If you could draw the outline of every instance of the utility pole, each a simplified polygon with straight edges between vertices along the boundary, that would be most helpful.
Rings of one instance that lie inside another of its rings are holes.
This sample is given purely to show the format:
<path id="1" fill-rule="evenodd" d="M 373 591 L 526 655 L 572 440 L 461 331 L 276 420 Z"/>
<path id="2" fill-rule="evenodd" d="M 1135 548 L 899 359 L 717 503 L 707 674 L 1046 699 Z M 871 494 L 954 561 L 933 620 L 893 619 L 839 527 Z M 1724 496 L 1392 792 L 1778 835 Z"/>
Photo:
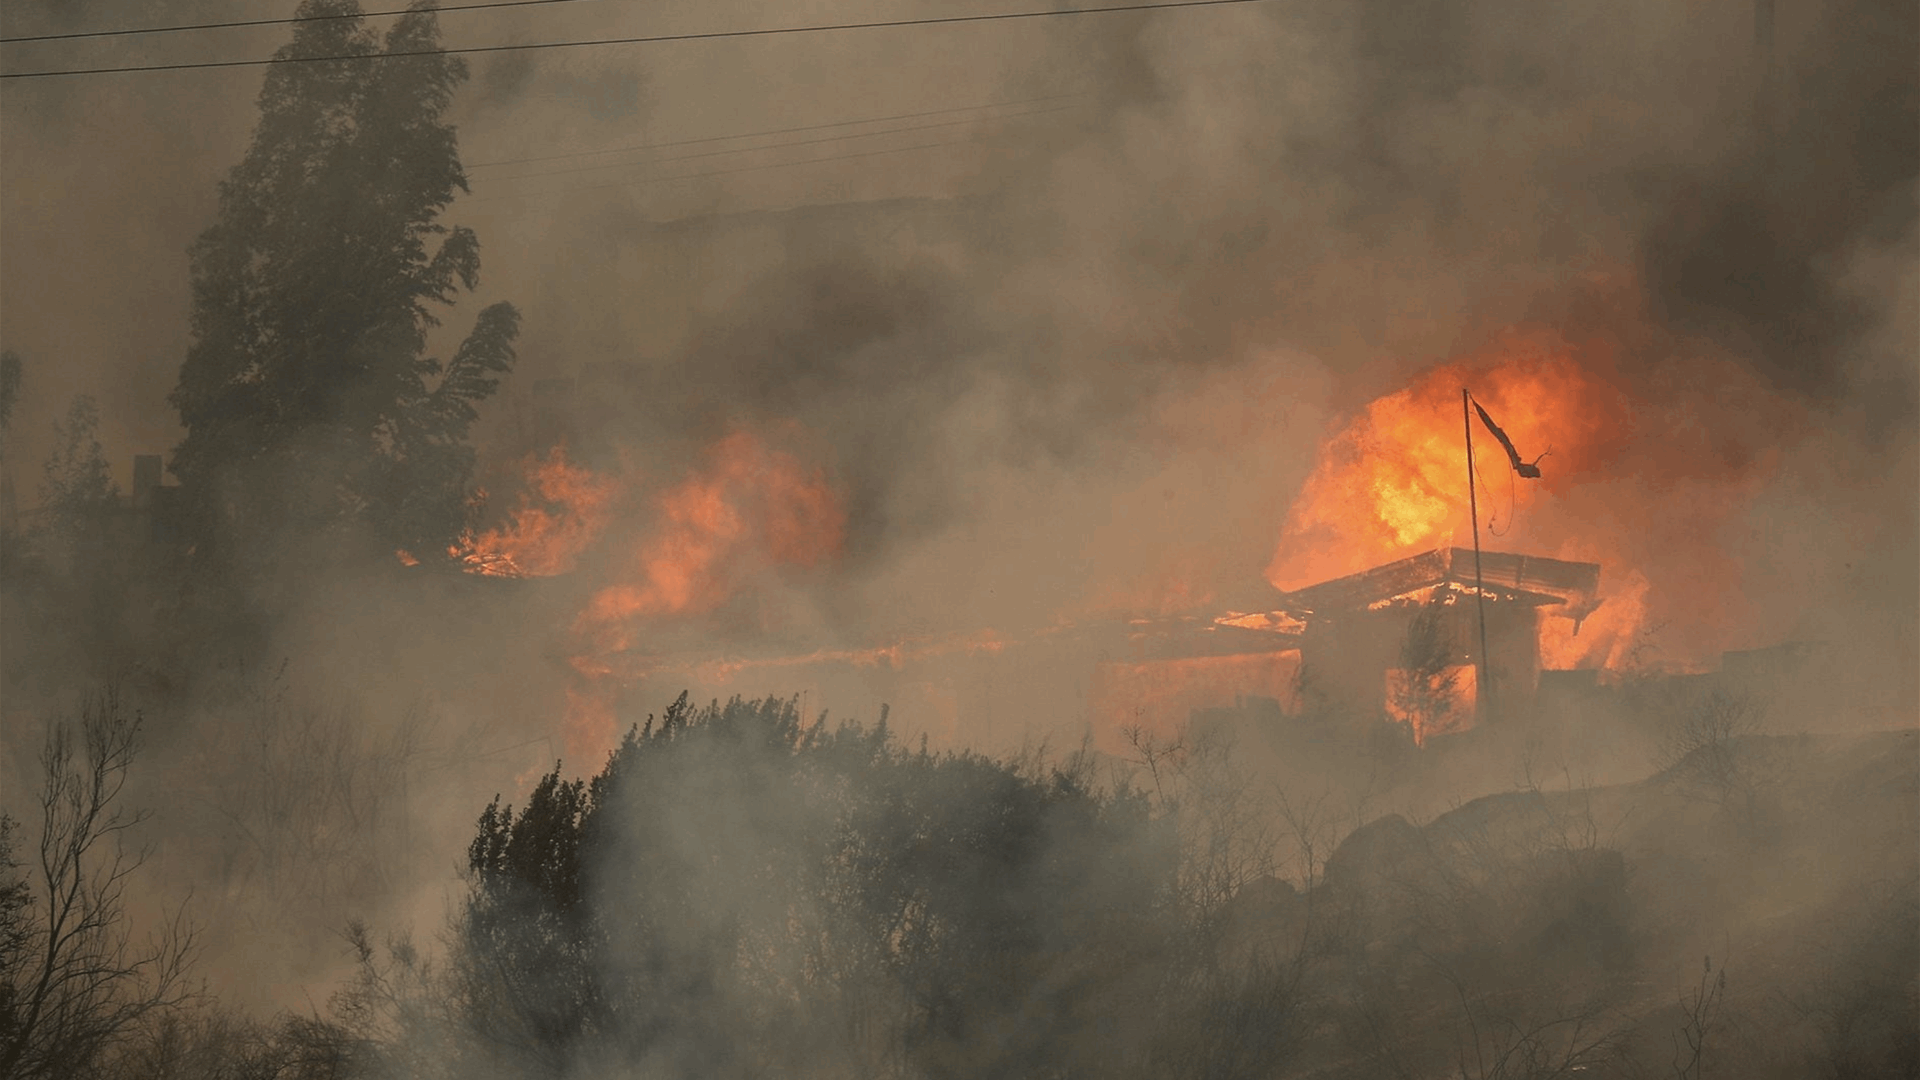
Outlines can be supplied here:
<path id="1" fill-rule="evenodd" d="M 1493 714 L 1492 703 L 1493 696 L 1489 667 L 1480 542 L 1478 529 L 1477 504 L 1469 390 L 1462 388 L 1462 398 L 1473 544 L 1475 577 L 1475 597 L 1478 619 L 1479 642 L 1476 693 L 1477 706 L 1483 720 L 1490 720 Z"/>
<path id="2" fill-rule="evenodd" d="M 1759 84 L 1755 106 L 1755 120 L 1760 149 L 1762 171 L 1770 174 L 1775 165 L 1778 118 L 1776 100 L 1778 93 L 1776 66 L 1776 0 L 1755 0 L 1754 17 L 1755 51 L 1759 70 Z"/>

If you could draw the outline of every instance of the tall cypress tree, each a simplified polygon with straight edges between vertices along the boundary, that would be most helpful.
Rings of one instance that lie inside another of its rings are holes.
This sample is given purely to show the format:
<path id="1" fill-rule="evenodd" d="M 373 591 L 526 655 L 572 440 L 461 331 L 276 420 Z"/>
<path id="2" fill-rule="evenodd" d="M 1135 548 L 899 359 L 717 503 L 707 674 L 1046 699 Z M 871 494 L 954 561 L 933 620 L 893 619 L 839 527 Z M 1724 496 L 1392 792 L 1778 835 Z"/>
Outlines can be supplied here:
<path id="1" fill-rule="evenodd" d="M 187 528 L 200 553 L 228 564 L 264 567 L 293 537 L 336 549 L 343 541 L 406 549 L 425 559 L 444 553 L 465 523 L 473 453 L 467 439 L 476 404 L 490 395 L 513 363 L 519 314 L 506 302 L 486 307 L 448 362 L 426 354 L 437 311 L 477 285 L 480 247 L 472 230 L 439 222 L 457 192 L 467 190 L 453 126 L 444 119 L 453 91 L 468 75 L 462 60 L 438 51 L 437 18 L 423 3 L 401 16 L 382 40 L 363 24 L 356 0 L 303 0 L 294 36 L 267 70 L 252 147 L 221 186 L 218 219 L 191 248 L 192 342 L 171 398 L 188 432 L 170 462 L 187 496 Z"/>

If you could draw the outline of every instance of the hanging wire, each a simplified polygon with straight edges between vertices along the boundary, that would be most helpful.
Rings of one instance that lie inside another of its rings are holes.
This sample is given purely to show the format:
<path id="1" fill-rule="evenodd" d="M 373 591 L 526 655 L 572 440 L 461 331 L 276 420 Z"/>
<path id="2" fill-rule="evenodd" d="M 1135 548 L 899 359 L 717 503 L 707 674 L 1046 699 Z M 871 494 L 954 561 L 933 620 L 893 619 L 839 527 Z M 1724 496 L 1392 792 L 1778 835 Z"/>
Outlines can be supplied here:
<path id="1" fill-rule="evenodd" d="M 1497 514 L 1490 514 L 1487 523 L 1487 529 L 1490 535 L 1497 537 L 1503 537 L 1510 534 L 1514 523 L 1517 519 L 1517 482 L 1511 465 L 1507 472 L 1509 483 L 1509 504 L 1508 523 L 1505 529 L 1496 528 Z M 1483 471 L 1484 466 L 1482 458 L 1476 457 L 1473 468 L 1482 487 L 1488 486 Z M 1534 460 L 1536 464 L 1551 454 L 1553 448 L 1551 444 Z M 1478 400 L 1469 395 L 1469 400 L 1478 406 Z"/>
<path id="2" fill-rule="evenodd" d="M 1503 537 L 1510 534 L 1515 515 L 1517 493 L 1515 485 L 1514 472 L 1511 467 L 1507 471 L 1509 482 L 1509 506 L 1508 525 L 1504 530 L 1496 527 L 1497 514 L 1490 514 L 1487 524 L 1488 534 L 1495 537 Z M 1482 485 L 1487 486 L 1482 473 L 1480 477 Z M 1480 463 L 1476 462 L 1476 472 L 1481 468 Z"/>

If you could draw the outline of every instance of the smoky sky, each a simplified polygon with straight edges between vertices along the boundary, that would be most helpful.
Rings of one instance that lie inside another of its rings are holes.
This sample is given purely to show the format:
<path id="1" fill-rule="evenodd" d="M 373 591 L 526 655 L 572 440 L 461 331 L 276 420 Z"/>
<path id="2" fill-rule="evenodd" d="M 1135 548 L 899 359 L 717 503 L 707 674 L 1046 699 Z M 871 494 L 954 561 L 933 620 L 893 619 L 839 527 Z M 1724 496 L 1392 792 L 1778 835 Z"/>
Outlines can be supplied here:
<path id="1" fill-rule="evenodd" d="M 784 632 L 794 651 L 1054 623 L 1096 609 L 1158 612 L 1271 600 L 1262 573 L 1321 444 L 1369 401 L 1525 322 L 1607 345 L 1625 390 L 1650 399 L 1637 472 L 1581 477 L 1598 526 L 1635 532 L 1625 549 L 1658 561 L 1665 539 L 1714 525 L 1754 572 L 1801 584 L 1756 598 L 1743 646 L 1800 637 L 1832 640 L 1904 724 L 1912 715 L 1920 562 L 1920 468 L 1916 468 L 1916 9 L 1898 0 L 1781 1 L 1769 84 L 1749 0 L 1583 5 L 1496 0 L 1277 0 L 1205 9 L 477 56 L 451 110 L 472 187 L 445 216 L 479 233 L 482 278 L 434 340 L 444 358 L 486 303 L 510 300 L 524 313 L 519 364 L 475 427 L 483 479 L 495 485 L 556 439 L 550 408 L 579 460 L 663 488 L 686 476 L 729 431 L 755 429 L 827 474 L 846 503 L 843 559 L 808 575 Z M 59 417 L 76 393 L 99 399 L 105 450 L 123 488 L 134 453 L 166 453 L 182 435 L 166 401 L 189 343 L 188 245 L 215 219 L 218 185 L 249 145 L 259 69 L 0 81 L 0 343 L 25 357 L 25 382 L 0 461 L 29 505 Z M 413 771 L 415 813 L 394 813 L 394 880 L 380 891 L 337 882 L 367 912 L 436 918 L 445 870 L 485 796 L 553 763 L 576 654 L 568 632 L 613 554 L 564 581 L 298 582 L 259 651 L 298 658 L 295 696 L 327 703 L 279 710 L 193 698 L 156 746 L 153 786 L 174 837 L 212 836 L 228 789 L 269 804 L 261 756 L 296 772 L 324 746 L 383 763 L 418 716 L 446 760 Z M 442 15 L 446 43 L 468 46 L 974 12 L 959 1 L 609 2 Z M 286 15 L 291 1 L 24 2 L 0 9 L 0 36 Z M 0 47 L 4 70 L 270 55 L 285 26 L 202 34 Z M 1031 659 L 1000 677 L 998 735 L 1081 724 L 1070 703 L 1091 673 Z M 674 627 L 672 646 L 707 659 L 764 628 Z M 74 681 L 58 664 L 19 679 L 13 656 L 1 713 L 11 720 L 34 685 Z M 288 949 L 234 938 L 235 955 L 285 950 L 287 967 L 332 964 L 332 941 Z M 1663 424 L 1704 459 L 1661 475 Z M 876 677 L 872 694 L 807 704 L 867 716 L 893 686 Z M 665 674 L 631 702 L 637 721 L 679 692 Z M 174 636 L 166 650 L 212 666 L 217 643 Z M 762 669 L 765 692 L 801 692 L 800 668 Z M 0 746 L 0 776 L 31 767 L 24 743 Z M 909 670 L 930 700 L 958 701 L 952 685 Z M 979 738 L 984 725 L 966 715 L 945 733 Z M 165 639 L 170 611 L 137 614 Z M 902 707 L 903 731 L 938 725 Z M 281 741 L 252 741 L 256 713 Z"/>
<path id="2" fill-rule="evenodd" d="M 1751 359 L 1783 389 L 1829 399 L 1849 391 L 1849 352 L 1880 314 L 1836 288 L 1831 269 L 1856 248 L 1910 245 L 1916 210 L 1915 182 L 1920 173 L 1920 101 L 1913 58 L 1920 53 L 1920 13 L 1907 4 L 1856 4 L 1822 11 L 1805 48 L 1777 58 L 1770 93 L 1755 103 L 1751 134 L 1733 152 L 1706 165 L 1662 178 L 1668 191 L 1645 232 L 1642 248 L 1647 286 L 1659 313 L 1672 324 L 1711 332 Z M 1867 374 L 1879 403 L 1867 416 L 1870 434 L 1878 439 L 1913 421 L 1913 382 L 1887 370 Z"/>
<path id="3" fill-rule="evenodd" d="M 1778 389 L 1827 411 L 1846 438 L 1906 469 L 1915 409 L 1909 308 L 1899 302 L 1914 247 L 1915 15 L 1908 4 L 1849 2 L 1781 6 L 1769 85 L 1749 4 L 1585 8 L 1494 0 L 1466 4 L 1297 3 L 666 46 L 531 51 L 476 58 L 455 109 L 473 189 L 447 216 L 479 229 L 484 259 L 478 304 L 508 298 L 527 314 L 521 364 L 489 418 L 482 456 L 511 461 L 507 400 L 547 377 L 576 380 L 583 441 L 609 455 L 626 445 L 668 469 L 731 427 L 791 422 L 808 432 L 849 501 L 848 568 L 880 572 L 956 528 L 1031 533 L 996 492 L 1042 473 L 1095 501 L 1134 490 L 1155 412 L 1194 393 L 1210 371 L 1260 366 L 1334 417 L 1519 320 L 1570 311 L 1593 274 L 1632 282 L 1655 333 L 1711 343 Z M 111 457 L 165 450 L 178 436 L 163 400 L 186 344 L 185 247 L 211 217 L 214 184 L 244 150 L 257 71 L 10 82 L 5 90 L 7 246 L 0 272 L 6 342 L 27 356 L 27 394 L 6 457 L 28 489 L 53 416 L 73 392 L 101 397 Z M 782 7 L 575 6 L 442 16 L 446 41 L 461 46 L 875 16 L 864 5 Z M 285 35 L 267 27 L 220 37 L 14 47 L 10 66 L 264 53 Z M 15 30 L 256 16 L 236 5 L 154 3 L 138 9 L 41 5 L 9 13 Z M 1304 424 L 1262 471 L 1275 490 L 1298 484 L 1321 431 Z M 942 115 L 618 155 L 585 153 L 939 111 Z M 1274 538 L 1272 521 L 1235 539 L 1243 565 Z M 1630 361 L 1684 364 L 1685 348 L 1656 347 Z"/>

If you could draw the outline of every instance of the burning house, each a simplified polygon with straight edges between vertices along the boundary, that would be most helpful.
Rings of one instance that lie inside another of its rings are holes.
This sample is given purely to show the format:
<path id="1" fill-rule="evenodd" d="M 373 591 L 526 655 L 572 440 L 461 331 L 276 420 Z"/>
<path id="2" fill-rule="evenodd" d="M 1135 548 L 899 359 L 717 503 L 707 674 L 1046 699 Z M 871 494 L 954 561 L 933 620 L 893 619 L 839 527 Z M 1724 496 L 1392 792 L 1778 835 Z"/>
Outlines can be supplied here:
<path id="1" fill-rule="evenodd" d="M 1477 572 L 1473 550 L 1447 546 L 1282 594 L 1267 612 L 1139 620 L 1130 625 L 1130 655 L 1101 662 L 1096 673 L 1092 711 L 1099 726 L 1110 729 L 1131 724 L 1151 728 L 1177 727 L 1194 710 L 1230 704 L 1242 696 L 1272 698 L 1287 712 L 1330 708 L 1367 721 L 1386 716 L 1410 726 L 1417 740 L 1522 713 L 1532 705 L 1542 666 L 1541 638 L 1547 619 L 1568 619 L 1574 631 L 1598 606 L 1599 565 L 1530 555 L 1482 551 Z M 1480 617 L 1484 609 L 1489 693 L 1480 693 Z"/>
<path id="2" fill-rule="evenodd" d="M 1540 680 L 1542 621 L 1551 618 L 1570 619 L 1574 631 L 1598 605 L 1599 565 L 1526 555 L 1447 547 L 1433 550 L 1284 594 L 1280 607 L 1302 627 L 1298 633 L 1304 694 L 1371 713 L 1383 712 L 1412 727 L 1418 739 L 1472 725 L 1476 716 L 1495 722 L 1529 707 Z"/>

